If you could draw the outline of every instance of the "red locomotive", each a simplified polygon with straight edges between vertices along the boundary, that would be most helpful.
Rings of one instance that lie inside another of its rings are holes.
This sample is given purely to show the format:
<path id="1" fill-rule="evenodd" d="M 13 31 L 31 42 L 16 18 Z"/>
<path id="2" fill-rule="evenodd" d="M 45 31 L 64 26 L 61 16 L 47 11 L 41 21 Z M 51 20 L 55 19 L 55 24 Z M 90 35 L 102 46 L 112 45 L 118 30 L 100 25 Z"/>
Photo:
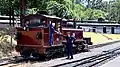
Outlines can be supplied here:
<path id="1" fill-rule="evenodd" d="M 49 25 L 52 24 L 54 26 L 55 30 L 61 32 L 65 35 L 66 35 L 68 31 L 69 32 L 73 33 L 73 35 L 74 35 L 76 39 L 75 44 L 75 48 L 77 52 L 84 49 L 85 48 L 85 41 L 83 39 L 83 30 L 81 29 L 76 29 L 72 27 L 68 24 L 65 25 L 63 24 L 68 22 L 62 22 L 64 21 L 60 18 L 52 16 L 45 15 L 39 14 L 35 14 L 33 15 L 29 15 L 25 17 L 24 18 L 22 21 L 22 26 L 20 27 L 15 28 L 17 29 L 17 36 L 16 34 L 17 43 L 16 50 L 21 53 L 20 54 L 24 56 L 28 56 L 32 55 L 34 56 L 38 56 L 38 54 L 41 55 L 51 56 L 55 53 L 60 53 L 62 54 L 64 50 L 64 43 L 65 39 L 63 37 L 56 33 L 53 33 L 53 43 L 50 47 L 49 40 L 49 36 L 50 38 L 49 34 L 51 30 L 50 29 Z M 82 47 L 83 45 L 84 47 Z"/>
<path id="2" fill-rule="evenodd" d="M 72 24 L 68 24 L 70 23 L 66 20 L 60 19 L 62 18 L 47 15 L 39 14 L 32 14 L 30 15 L 22 17 L 21 15 L 21 25 L 20 27 L 16 27 L 17 30 L 16 35 L 17 42 L 16 51 L 20 52 L 21 55 L 25 57 L 27 57 L 31 55 L 35 57 L 43 56 L 46 57 L 51 57 L 57 53 L 62 54 L 60 55 L 64 54 L 64 49 L 65 45 L 64 44 L 66 43 L 64 38 L 58 34 L 57 33 L 53 33 L 53 38 L 52 36 L 53 42 L 51 46 L 49 42 L 50 38 L 50 32 L 51 32 L 50 28 L 50 24 L 52 24 L 53 25 L 55 30 L 61 32 L 65 35 L 66 35 L 68 31 L 69 32 L 73 33 L 73 34 L 76 39 L 75 43 L 74 41 L 74 46 L 75 52 L 78 52 L 85 49 L 86 45 L 86 41 L 84 40 L 83 39 L 83 30 L 81 29 L 77 29 L 76 30 L 75 25 L 76 27 L 75 22 L 72 22 Z M 22 5 L 21 8 L 21 9 L 24 9 Z M 19 2 L 24 1 L 22 0 Z M 23 13 L 25 12 L 20 12 Z M 23 11 L 25 10 L 21 10 Z"/>

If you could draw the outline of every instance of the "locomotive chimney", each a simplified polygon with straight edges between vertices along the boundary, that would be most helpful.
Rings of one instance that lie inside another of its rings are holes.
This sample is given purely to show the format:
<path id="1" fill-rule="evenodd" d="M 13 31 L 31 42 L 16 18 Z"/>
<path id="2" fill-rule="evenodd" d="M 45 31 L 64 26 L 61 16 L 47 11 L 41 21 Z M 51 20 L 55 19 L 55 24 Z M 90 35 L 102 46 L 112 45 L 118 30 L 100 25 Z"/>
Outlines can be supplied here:
<path id="1" fill-rule="evenodd" d="M 23 0 L 19 0 L 20 2 L 20 24 L 22 27 L 22 19 L 24 18 L 25 12 L 25 1 Z"/>

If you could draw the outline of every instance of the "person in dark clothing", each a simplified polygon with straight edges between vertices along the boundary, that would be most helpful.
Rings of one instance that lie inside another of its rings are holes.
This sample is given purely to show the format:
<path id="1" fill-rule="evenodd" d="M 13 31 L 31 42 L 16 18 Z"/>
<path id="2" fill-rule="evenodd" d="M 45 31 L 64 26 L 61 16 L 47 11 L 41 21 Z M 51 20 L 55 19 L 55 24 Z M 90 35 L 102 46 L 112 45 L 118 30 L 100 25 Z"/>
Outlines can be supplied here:
<path id="1" fill-rule="evenodd" d="M 67 36 L 66 36 L 62 34 L 62 36 L 66 38 L 67 43 L 66 44 L 66 48 L 67 56 L 69 56 L 65 59 L 73 59 L 73 41 L 75 41 L 75 38 L 71 36 L 73 35 L 69 32 L 67 34 Z M 70 56 L 71 56 L 71 57 L 70 58 Z"/>
<path id="2" fill-rule="evenodd" d="M 49 26 L 50 31 L 49 32 L 49 41 L 50 47 L 53 43 L 53 37 L 54 29 L 51 23 Z"/>
<path id="3" fill-rule="evenodd" d="M 51 22 L 49 25 L 49 43 L 51 47 L 53 43 L 53 33 L 57 33 L 57 31 L 55 30 L 53 25 L 52 24 Z"/>

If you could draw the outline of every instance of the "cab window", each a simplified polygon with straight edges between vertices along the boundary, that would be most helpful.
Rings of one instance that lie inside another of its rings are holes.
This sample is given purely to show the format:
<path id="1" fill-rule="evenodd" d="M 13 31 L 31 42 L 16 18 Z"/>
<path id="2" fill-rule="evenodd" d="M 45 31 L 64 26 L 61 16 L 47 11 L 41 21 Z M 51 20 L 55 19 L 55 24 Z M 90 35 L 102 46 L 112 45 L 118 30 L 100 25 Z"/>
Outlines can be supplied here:
<path id="1" fill-rule="evenodd" d="M 25 22 L 25 26 L 30 27 L 42 27 L 46 26 L 45 20 L 38 19 L 34 18 L 35 19 L 30 19 L 30 20 Z"/>

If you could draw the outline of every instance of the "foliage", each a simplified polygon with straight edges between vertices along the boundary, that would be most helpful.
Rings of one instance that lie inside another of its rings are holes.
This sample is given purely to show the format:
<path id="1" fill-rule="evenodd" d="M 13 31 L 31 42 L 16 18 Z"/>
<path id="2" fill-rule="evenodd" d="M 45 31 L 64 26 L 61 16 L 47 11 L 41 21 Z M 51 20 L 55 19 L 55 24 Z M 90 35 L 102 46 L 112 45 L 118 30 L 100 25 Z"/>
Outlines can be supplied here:
<path id="1" fill-rule="evenodd" d="M 110 9 L 109 14 L 110 15 L 108 15 L 110 19 L 110 20 L 114 20 L 120 22 L 120 8 L 119 10 L 120 6 L 120 0 L 116 0 L 115 2 L 111 3 L 110 7 L 109 11 Z"/>
<path id="2" fill-rule="evenodd" d="M 39 11 L 43 10 L 48 12 L 51 15 L 55 15 L 62 18 L 70 18 L 68 19 L 75 18 L 81 20 L 93 19 L 102 18 L 100 17 L 104 18 L 106 17 L 105 12 L 106 12 L 105 9 L 101 9 L 100 7 L 104 7 L 100 5 L 103 4 L 101 5 L 105 4 L 101 2 L 103 0 L 86 0 L 84 1 L 88 2 L 88 6 L 87 8 L 81 4 L 76 2 L 78 1 L 76 0 L 24 0 L 26 4 L 26 14 L 34 14 Z M 19 15 L 20 14 L 19 5 L 19 0 L 4 0 L 0 0 L 0 11 L 2 15 L 4 14 L 9 15 L 9 8 L 14 6 L 14 13 L 15 15 Z M 10 5 L 10 1 L 12 2 L 12 5 Z M 82 1 L 84 0 L 80 0 Z M 4 7 L 6 8 L 3 8 Z"/>
<path id="3" fill-rule="evenodd" d="M 9 10 L 5 10 L 9 8 L 9 1 L 7 0 L 0 0 L 0 11 L 2 15 L 10 13 L 9 12 Z"/>
<path id="4" fill-rule="evenodd" d="M 64 7 L 64 4 L 57 3 L 56 1 L 51 1 L 46 4 L 48 4 L 47 9 L 49 14 L 51 15 L 55 15 L 60 17 L 64 17 L 64 14 L 65 16 L 67 9 L 65 5 Z"/>
<path id="5" fill-rule="evenodd" d="M 86 10 L 86 16 L 88 16 L 87 20 L 88 19 L 93 19 L 104 18 L 104 14 L 106 13 L 100 10 L 94 10 L 96 9 L 93 10 L 89 8 L 89 9 Z"/>

